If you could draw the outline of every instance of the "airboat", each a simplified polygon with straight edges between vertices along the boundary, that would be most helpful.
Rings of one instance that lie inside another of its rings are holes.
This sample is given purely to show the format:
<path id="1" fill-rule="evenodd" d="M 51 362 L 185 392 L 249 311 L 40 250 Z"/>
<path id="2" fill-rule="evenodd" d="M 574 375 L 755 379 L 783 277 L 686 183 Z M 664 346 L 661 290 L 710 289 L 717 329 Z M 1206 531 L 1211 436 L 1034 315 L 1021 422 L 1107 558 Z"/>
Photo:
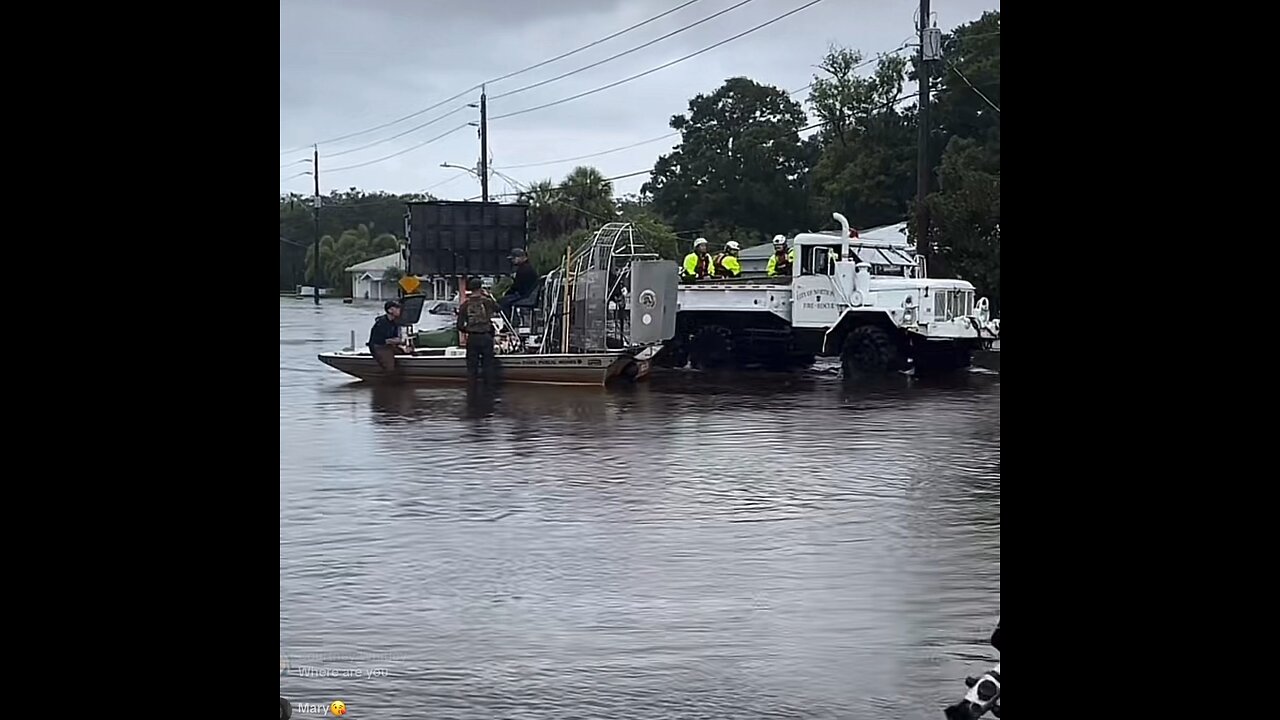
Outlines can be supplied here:
<path id="1" fill-rule="evenodd" d="M 537 297 L 531 305 L 517 308 L 512 317 L 494 317 L 495 349 L 503 382 L 602 386 L 616 380 L 640 380 L 648 375 L 652 357 L 675 332 L 678 272 L 675 263 L 660 258 L 639 236 L 631 223 L 608 223 L 577 251 L 570 247 L 559 267 L 544 277 Z M 422 335 L 413 333 L 427 299 L 420 294 L 402 297 L 401 333 L 410 343 L 396 356 L 393 370 L 384 370 L 367 348 L 356 348 L 354 330 L 351 347 L 318 355 L 320 362 L 364 381 L 466 381 L 466 348 L 455 342 L 436 347 L 419 347 Z"/>

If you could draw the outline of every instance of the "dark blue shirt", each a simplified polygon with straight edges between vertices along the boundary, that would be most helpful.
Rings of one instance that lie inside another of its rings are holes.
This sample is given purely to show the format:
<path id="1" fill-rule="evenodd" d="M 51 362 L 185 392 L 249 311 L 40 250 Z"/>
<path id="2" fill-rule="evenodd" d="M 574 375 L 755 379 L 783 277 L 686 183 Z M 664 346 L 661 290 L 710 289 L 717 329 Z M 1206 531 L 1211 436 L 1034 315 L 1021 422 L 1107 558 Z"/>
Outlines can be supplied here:
<path id="1" fill-rule="evenodd" d="M 370 348 L 387 345 L 387 340 L 398 337 L 398 329 L 395 323 L 388 317 L 384 314 L 379 316 L 375 321 L 370 333 L 368 344 Z"/>

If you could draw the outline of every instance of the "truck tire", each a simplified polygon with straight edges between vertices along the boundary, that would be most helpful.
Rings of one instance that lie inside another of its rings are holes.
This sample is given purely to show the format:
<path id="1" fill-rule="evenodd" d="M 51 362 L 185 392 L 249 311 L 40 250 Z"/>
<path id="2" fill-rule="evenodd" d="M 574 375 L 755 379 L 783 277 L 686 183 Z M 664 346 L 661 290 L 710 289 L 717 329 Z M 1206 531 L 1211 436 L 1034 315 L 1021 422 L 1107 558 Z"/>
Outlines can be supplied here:
<path id="1" fill-rule="evenodd" d="M 710 325 L 701 328 L 695 332 L 690 343 L 689 358 L 693 367 L 704 370 L 713 370 L 723 367 L 731 362 L 733 358 L 732 335 L 728 329 L 721 326 Z"/>
<path id="2" fill-rule="evenodd" d="M 858 373 L 868 374 L 889 372 L 901 369 L 901 354 L 897 345 L 885 330 L 873 325 L 866 325 L 855 328 L 847 335 L 843 346 L 842 357 L 842 369 L 846 377 Z"/>
<path id="3" fill-rule="evenodd" d="M 289 720 L 292 716 L 292 707 L 288 700 L 282 697 L 280 699 L 280 716 L 281 720 Z"/>

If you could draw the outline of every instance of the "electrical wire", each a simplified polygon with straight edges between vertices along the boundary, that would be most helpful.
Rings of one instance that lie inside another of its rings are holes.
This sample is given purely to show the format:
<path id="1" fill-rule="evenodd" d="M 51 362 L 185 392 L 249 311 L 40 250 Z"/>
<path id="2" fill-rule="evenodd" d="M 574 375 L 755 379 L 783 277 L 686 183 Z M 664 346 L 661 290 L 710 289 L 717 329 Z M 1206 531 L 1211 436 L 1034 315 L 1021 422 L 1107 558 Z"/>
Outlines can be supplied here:
<path id="1" fill-rule="evenodd" d="M 811 0 L 805 4 L 747 30 L 699 50 L 627 78 L 555 101 L 491 117 L 490 121 L 504 119 L 555 106 L 610 89 L 678 64 L 769 26 L 817 4 L 823 0 Z"/>
<path id="2" fill-rule="evenodd" d="M 322 169 L 326 174 L 354 169 L 379 163 L 407 153 L 444 138 L 464 128 L 468 127 L 469 123 L 464 123 L 439 135 L 404 149 L 376 159 L 343 167 Z"/>
<path id="3" fill-rule="evenodd" d="M 680 10 L 700 0 L 687 0 L 680 5 L 602 38 L 557 56 L 485 81 L 468 88 L 447 99 L 391 121 L 358 131 L 319 141 L 281 152 L 281 156 L 320 144 L 329 144 L 371 133 L 416 117 L 463 97 L 486 84 L 508 79 L 571 56 L 648 24 Z"/>
<path id="4" fill-rule="evenodd" d="M 490 97 L 490 101 L 508 97 L 528 90 L 546 85 L 607 63 L 643 49 L 728 13 L 750 3 L 755 0 L 741 0 L 735 4 L 693 23 L 684 26 L 652 40 L 594 63 L 578 68 L 555 77 L 534 83 Z"/>
<path id="5" fill-rule="evenodd" d="M 966 78 L 954 64 L 949 62 L 948 64 L 951 70 L 957 74 L 966 85 L 976 93 L 982 100 L 999 114 L 1001 113 L 1000 108 L 994 103 Z"/>

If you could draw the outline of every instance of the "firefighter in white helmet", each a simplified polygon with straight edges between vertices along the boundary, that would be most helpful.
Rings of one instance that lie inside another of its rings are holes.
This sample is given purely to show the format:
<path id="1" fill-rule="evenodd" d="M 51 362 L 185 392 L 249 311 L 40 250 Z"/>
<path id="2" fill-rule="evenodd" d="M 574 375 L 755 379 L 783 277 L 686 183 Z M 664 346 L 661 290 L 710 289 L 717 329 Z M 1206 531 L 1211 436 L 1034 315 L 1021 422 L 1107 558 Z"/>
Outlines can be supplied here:
<path id="1" fill-rule="evenodd" d="M 770 257 L 767 266 L 767 275 L 771 277 L 779 275 L 791 276 L 795 258 L 795 248 L 788 249 L 786 237 L 780 234 L 773 238 L 774 253 Z"/>
<path id="2" fill-rule="evenodd" d="M 701 280 L 708 277 L 712 274 L 712 259 L 709 253 L 707 239 L 700 237 L 695 240 L 692 252 L 685 256 L 681 269 L 682 280 L 689 281 Z"/>
<path id="3" fill-rule="evenodd" d="M 724 251 L 716 255 L 713 264 L 713 273 L 716 278 L 731 278 L 738 277 L 742 271 L 738 257 L 740 246 L 737 241 L 730 240 L 726 243 Z"/>

